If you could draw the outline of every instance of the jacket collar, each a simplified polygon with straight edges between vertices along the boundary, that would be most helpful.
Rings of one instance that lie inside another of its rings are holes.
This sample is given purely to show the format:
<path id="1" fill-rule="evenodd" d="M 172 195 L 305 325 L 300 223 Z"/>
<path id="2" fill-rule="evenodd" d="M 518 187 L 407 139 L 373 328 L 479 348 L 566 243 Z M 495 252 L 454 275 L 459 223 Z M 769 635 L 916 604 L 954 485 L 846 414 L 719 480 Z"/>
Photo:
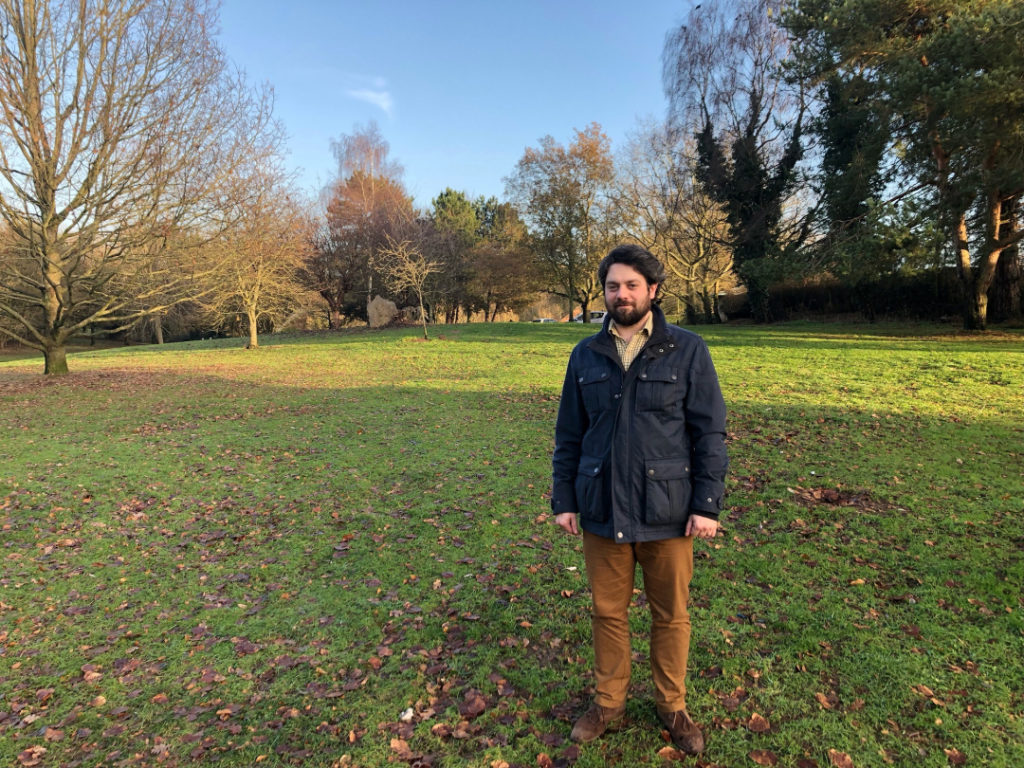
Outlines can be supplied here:
<path id="1" fill-rule="evenodd" d="M 617 359 L 618 354 L 610 331 L 611 315 L 607 314 L 604 319 L 601 331 L 591 338 L 588 346 L 596 351 L 602 351 L 606 354 L 610 354 Z M 666 319 L 659 305 L 652 303 L 651 309 L 653 321 L 651 334 L 646 347 L 649 348 L 654 344 L 665 340 L 669 338 Z"/>

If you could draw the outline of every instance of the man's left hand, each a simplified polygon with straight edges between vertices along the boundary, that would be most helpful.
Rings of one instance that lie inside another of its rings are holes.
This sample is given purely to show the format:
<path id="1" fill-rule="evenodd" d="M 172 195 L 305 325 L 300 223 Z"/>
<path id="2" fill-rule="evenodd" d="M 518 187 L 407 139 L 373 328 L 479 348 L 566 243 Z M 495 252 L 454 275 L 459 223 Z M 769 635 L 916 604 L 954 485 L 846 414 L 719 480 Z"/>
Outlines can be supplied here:
<path id="1" fill-rule="evenodd" d="M 716 536 L 719 525 L 716 519 L 710 518 L 695 514 L 691 514 L 688 520 L 685 533 L 686 536 L 693 536 L 703 539 L 712 539 Z"/>

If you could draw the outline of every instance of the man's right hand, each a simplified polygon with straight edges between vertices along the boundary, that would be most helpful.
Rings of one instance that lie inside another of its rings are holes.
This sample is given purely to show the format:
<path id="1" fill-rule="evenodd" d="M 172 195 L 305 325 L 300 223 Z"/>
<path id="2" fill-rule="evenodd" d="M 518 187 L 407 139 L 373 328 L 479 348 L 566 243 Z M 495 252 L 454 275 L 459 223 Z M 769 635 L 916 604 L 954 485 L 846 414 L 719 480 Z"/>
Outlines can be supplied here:
<path id="1" fill-rule="evenodd" d="M 563 529 L 567 532 L 574 535 L 578 535 L 579 532 L 577 524 L 577 518 L 575 513 L 563 513 L 555 515 L 555 522 Z"/>

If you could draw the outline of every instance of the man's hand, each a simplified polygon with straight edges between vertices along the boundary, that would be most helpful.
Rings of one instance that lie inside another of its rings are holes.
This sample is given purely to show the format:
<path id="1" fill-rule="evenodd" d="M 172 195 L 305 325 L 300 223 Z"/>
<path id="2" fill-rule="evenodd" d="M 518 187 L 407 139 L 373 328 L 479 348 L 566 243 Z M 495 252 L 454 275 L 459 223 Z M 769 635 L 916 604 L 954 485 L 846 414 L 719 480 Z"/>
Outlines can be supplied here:
<path id="1" fill-rule="evenodd" d="M 718 529 L 718 520 L 694 514 L 691 514 L 688 520 L 685 535 L 705 539 L 712 539 L 716 536 Z"/>
<path id="2" fill-rule="evenodd" d="M 555 522 L 563 529 L 570 534 L 577 535 L 579 532 L 577 524 L 576 513 L 563 513 L 555 515 Z"/>

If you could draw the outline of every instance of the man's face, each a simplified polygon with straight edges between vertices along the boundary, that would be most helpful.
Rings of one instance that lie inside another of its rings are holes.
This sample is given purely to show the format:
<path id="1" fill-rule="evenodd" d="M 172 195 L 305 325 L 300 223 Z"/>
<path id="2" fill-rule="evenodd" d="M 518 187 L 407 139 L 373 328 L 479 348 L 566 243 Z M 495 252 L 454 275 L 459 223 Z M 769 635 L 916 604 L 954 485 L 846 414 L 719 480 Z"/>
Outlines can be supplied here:
<path id="1" fill-rule="evenodd" d="M 606 277 L 604 287 L 604 297 L 607 308 L 613 320 L 620 326 L 627 327 L 635 325 L 644 319 L 651 307 L 651 303 L 657 292 L 657 283 L 648 284 L 644 276 L 632 267 L 621 263 L 611 264 Z"/>

